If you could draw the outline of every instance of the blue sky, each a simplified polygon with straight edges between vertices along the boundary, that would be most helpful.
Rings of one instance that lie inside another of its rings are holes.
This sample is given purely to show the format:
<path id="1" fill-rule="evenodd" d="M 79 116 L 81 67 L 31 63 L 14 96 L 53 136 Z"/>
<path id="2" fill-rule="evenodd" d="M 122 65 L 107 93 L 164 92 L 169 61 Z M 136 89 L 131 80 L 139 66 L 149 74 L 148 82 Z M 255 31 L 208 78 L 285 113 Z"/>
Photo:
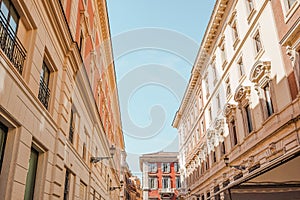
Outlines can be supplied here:
<path id="1" fill-rule="evenodd" d="M 176 129 L 172 128 L 171 124 L 175 114 L 179 107 L 189 78 L 192 67 L 215 2 L 214 0 L 191 0 L 187 1 L 179 0 L 107 0 L 109 15 L 110 25 L 119 93 L 120 106 L 123 130 L 125 140 L 126 150 L 128 156 L 127 160 L 132 172 L 138 175 L 139 169 L 139 163 L 138 158 L 140 154 L 162 151 L 178 151 L 178 142 Z"/>

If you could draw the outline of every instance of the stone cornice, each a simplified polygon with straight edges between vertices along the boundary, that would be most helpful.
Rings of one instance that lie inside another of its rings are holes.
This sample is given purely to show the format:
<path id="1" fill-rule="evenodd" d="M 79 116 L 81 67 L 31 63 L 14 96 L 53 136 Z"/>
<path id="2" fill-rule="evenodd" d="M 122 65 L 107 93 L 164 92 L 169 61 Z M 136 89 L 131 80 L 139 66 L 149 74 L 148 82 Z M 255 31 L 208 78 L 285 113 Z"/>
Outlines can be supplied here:
<path id="1" fill-rule="evenodd" d="M 227 5 L 229 0 L 217 0 L 214 7 L 213 12 L 211 16 L 204 36 L 198 53 L 192 71 L 191 77 L 179 109 L 177 112 L 181 115 L 182 115 L 189 102 L 194 89 L 196 84 L 199 77 L 201 77 L 202 72 L 205 65 L 209 60 L 210 58 L 210 52 L 211 52 L 214 45 L 212 45 L 216 42 L 218 31 L 219 33 L 222 27 L 222 23 L 224 22 L 224 16 Z M 181 119 L 175 119 L 180 115 L 176 114 L 173 121 L 173 122 L 172 126 L 177 127 L 180 120 Z"/>

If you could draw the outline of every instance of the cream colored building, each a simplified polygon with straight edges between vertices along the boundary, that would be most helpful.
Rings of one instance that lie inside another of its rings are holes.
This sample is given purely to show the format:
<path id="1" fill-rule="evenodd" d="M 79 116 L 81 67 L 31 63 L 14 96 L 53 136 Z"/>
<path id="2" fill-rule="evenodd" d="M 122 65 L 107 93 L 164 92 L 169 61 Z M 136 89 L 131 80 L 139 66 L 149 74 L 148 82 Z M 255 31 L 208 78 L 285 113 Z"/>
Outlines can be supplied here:
<path id="1" fill-rule="evenodd" d="M 75 0 L 50 1 L 24 0 L 19 1 L 7 0 L 0 0 L 0 7 L 0 144 L 0 199 L 6 200 L 31 199 L 39 200 L 44 199 L 120 199 L 120 183 L 122 179 L 121 163 L 124 158 L 124 146 L 114 72 L 108 20 L 107 15 L 106 4 L 105 0 Z M 100 53 L 96 51 L 99 44 L 106 41 L 108 45 Z M 113 144 L 116 149 L 113 160 L 111 159 L 110 148 Z M 93 55 L 96 62 L 90 59 L 86 62 L 87 55 Z M 91 162 L 95 156 L 100 162 Z M 96 157 L 109 157 L 102 160 Z M 103 69 L 102 73 L 95 70 Z"/>
<path id="2" fill-rule="evenodd" d="M 196 59 L 185 95 L 173 122 L 173 126 L 177 128 L 180 141 L 179 159 L 183 181 L 180 195 L 186 199 L 274 199 L 291 199 L 299 197 L 300 185 L 300 177 L 298 172 L 300 164 L 299 116 L 300 110 L 299 88 L 296 88 L 296 97 L 293 92 L 295 88 L 288 77 L 291 72 L 297 68 L 287 67 L 292 63 L 287 61 L 281 47 L 283 39 L 278 37 L 280 26 L 276 25 L 279 15 L 273 9 L 279 1 L 257 0 L 217 0 Z M 285 6 L 280 7 L 285 13 L 295 13 L 299 8 L 299 0 L 289 1 L 281 0 L 282 5 L 291 4 L 286 8 L 293 11 L 287 12 Z M 299 29 L 299 18 L 289 25 L 291 29 Z M 293 49 L 299 41 L 299 37 L 295 37 L 295 31 L 293 31 Z M 289 16 L 285 16 L 283 20 L 287 23 Z"/>

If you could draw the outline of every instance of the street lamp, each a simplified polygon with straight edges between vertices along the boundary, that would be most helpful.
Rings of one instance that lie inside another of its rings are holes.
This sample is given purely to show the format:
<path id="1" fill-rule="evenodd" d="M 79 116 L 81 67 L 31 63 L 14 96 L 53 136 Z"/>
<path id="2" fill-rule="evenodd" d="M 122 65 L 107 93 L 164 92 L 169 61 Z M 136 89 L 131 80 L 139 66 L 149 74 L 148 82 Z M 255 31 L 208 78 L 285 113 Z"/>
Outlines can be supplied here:
<path id="1" fill-rule="evenodd" d="M 243 165 L 230 165 L 229 159 L 226 155 L 224 158 L 224 162 L 227 168 L 228 167 L 234 168 L 240 170 L 244 170 L 247 168 Z"/>
<path id="2" fill-rule="evenodd" d="M 91 163 L 96 163 L 102 160 L 107 159 L 113 158 L 114 155 L 116 151 L 116 149 L 113 145 L 109 148 L 110 154 L 112 156 L 102 157 L 91 157 L 90 160 Z"/>
<path id="3" fill-rule="evenodd" d="M 121 188 L 123 185 L 124 181 L 122 179 L 120 182 L 120 186 L 118 186 L 110 187 L 109 190 L 112 191 L 116 189 L 121 189 Z"/>

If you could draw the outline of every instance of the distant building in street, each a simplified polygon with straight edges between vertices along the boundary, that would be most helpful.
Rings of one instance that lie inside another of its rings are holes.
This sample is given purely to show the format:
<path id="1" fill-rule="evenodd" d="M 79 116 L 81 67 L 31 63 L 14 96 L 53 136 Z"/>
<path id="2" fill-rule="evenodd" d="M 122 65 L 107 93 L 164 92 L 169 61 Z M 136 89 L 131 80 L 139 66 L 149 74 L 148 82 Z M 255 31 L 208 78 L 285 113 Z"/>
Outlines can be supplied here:
<path id="1" fill-rule="evenodd" d="M 300 0 L 279 0 L 275 1 L 261 0 L 217 0 L 198 53 L 187 89 L 179 109 L 173 121 L 173 126 L 178 129 L 179 139 L 179 161 L 181 169 L 182 185 L 179 195 L 187 199 L 221 199 L 290 200 L 300 196 L 300 176 L 298 172 L 300 164 L 300 143 L 299 136 L 300 114 L 300 72 L 300 62 L 299 58 L 300 42 Z"/>
<path id="2" fill-rule="evenodd" d="M 180 188 L 180 178 L 178 160 L 178 152 L 159 152 L 157 153 L 145 154 L 140 157 L 140 166 L 142 173 L 143 177 L 142 178 L 143 200 L 160 200 L 164 199 L 177 200 L 178 198 L 178 188 Z"/>

